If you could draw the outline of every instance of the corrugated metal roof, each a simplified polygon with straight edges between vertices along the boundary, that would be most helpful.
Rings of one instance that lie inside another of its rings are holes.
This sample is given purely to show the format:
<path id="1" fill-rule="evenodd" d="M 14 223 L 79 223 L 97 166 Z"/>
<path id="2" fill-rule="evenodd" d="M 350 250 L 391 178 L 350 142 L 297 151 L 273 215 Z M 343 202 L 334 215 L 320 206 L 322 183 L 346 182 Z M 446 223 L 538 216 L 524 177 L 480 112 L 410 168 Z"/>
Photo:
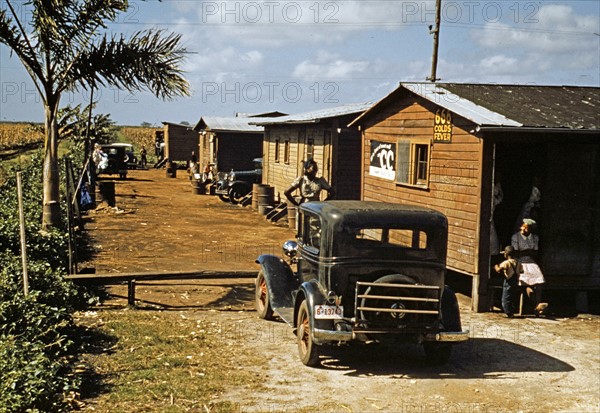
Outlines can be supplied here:
<path id="1" fill-rule="evenodd" d="M 457 84 L 446 84 L 442 86 L 453 93 L 467 99 L 476 104 L 485 107 L 491 111 L 501 114 L 527 127 L 548 128 L 587 129 L 600 129 L 600 87 L 560 86 L 516 85 Z"/>
<path id="2" fill-rule="evenodd" d="M 265 129 L 261 126 L 257 126 L 254 122 L 271 119 L 273 118 L 241 117 L 220 117 L 207 116 L 202 117 L 194 129 L 198 131 L 204 129 L 216 132 L 237 132 L 258 133 L 262 133 Z"/>
<path id="3" fill-rule="evenodd" d="M 510 126 L 523 126 L 522 124 L 494 111 L 490 110 L 484 106 L 479 105 L 472 101 L 463 97 L 462 95 L 453 93 L 442 85 L 431 83 L 402 83 L 401 85 L 416 94 L 432 102 L 464 117 L 479 125 Z"/>
<path id="4" fill-rule="evenodd" d="M 257 121 L 255 118 L 251 123 L 259 125 L 270 125 L 296 123 L 316 123 L 323 119 L 331 118 L 341 116 L 362 113 L 371 107 L 374 102 L 361 103 L 349 104 L 302 113 Z"/>
<path id="5" fill-rule="evenodd" d="M 404 89 L 408 90 L 481 126 L 504 127 L 551 128 L 579 130 L 593 130 L 600 129 L 600 87 L 518 85 L 476 84 L 442 83 L 403 83 L 398 88 L 381 100 L 368 111 L 353 121 L 353 125 L 376 109 L 379 105 Z"/>

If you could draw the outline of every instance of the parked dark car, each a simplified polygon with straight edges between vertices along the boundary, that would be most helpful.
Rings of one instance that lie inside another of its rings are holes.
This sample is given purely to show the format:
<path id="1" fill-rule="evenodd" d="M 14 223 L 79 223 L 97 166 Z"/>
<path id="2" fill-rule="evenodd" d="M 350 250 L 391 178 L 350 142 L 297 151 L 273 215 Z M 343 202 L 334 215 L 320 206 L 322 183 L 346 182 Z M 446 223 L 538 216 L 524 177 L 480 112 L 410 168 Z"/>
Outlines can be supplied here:
<path id="1" fill-rule="evenodd" d="M 242 198 L 252 191 L 252 185 L 255 183 L 261 183 L 262 179 L 262 158 L 257 158 L 252 160 L 256 168 L 251 170 L 235 171 L 233 170 L 217 180 L 215 193 L 225 202 L 230 202 L 235 204 L 239 203 Z"/>
<path id="2" fill-rule="evenodd" d="M 319 364 L 319 355 L 327 350 L 327 345 L 352 342 L 422 343 L 428 360 L 436 364 L 444 364 L 451 355 L 452 344 L 468 339 L 468 332 L 463 332 L 456 295 L 445 283 L 448 228 L 446 216 L 436 211 L 416 206 L 360 201 L 326 201 L 304 203 L 298 208 L 298 240 L 284 243 L 284 254 L 289 257 L 289 263 L 276 255 L 260 255 L 257 260 L 261 268 L 256 279 L 256 309 L 260 318 L 272 320 L 276 314 L 292 327 L 296 334 L 300 360 L 306 365 L 313 366 Z"/>
<path id="3" fill-rule="evenodd" d="M 132 145 L 121 143 L 113 143 L 111 144 L 105 144 L 101 145 L 102 152 L 108 157 L 107 167 L 103 169 L 99 170 L 99 174 L 106 174 L 110 175 L 114 174 L 118 174 L 121 179 L 126 179 L 128 169 L 133 169 L 129 167 L 129 163 L 135 161 L 135 158 L 133 154 Z"/>

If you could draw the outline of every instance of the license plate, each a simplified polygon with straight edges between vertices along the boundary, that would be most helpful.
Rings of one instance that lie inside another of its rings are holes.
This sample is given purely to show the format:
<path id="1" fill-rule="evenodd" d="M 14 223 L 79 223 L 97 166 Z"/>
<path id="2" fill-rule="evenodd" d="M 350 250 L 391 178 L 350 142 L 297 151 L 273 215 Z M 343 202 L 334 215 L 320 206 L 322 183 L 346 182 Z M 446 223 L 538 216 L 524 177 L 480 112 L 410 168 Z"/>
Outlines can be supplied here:
<path id="1" fill-rule="evenodd" d="M 343 319 L 343 307 L 339 306 L 323 305 L 315 305 L 314 310 L 314 319 Z"/>

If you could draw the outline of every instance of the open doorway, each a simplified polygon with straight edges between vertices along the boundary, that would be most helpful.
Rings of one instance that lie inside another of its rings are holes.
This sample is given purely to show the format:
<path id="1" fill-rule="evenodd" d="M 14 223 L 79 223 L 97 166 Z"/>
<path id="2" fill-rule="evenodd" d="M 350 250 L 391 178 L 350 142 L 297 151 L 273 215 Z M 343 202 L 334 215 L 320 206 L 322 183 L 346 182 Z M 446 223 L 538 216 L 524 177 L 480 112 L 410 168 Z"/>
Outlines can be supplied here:
<path id="1" fill-rule="evenodd" d="M 546 162 L 546 145 L 542 144 L 520 143 L 503 143 L 496 145 L 496 157 L 495 176 L 501 186 L 503 195 L 501 202 L 494 209 L 494 220 L 501 248 L 510 244 L 511 236 L 519 229 L 522 219 L 522 210 L 532 194 L 532 189 L 535 183 L 542 196 L 541 200 L 528 213 L 541 225 L 543 218 L 541 206 L 543 203 L 544 185 L 547 167 Z"/>

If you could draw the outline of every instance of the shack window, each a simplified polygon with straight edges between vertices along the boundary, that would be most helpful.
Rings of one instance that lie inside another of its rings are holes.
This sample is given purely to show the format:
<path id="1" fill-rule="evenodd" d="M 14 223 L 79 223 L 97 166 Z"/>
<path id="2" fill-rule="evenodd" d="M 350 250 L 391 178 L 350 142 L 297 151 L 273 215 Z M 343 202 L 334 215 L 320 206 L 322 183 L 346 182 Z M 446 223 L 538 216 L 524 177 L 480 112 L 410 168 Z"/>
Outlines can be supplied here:
<path id="1" fill-rule="evenodd" d="M 290 141 L 288 140 L 287 139 L 284 143 L 284 162 L 285 164 L 289 164 L 290 162 Z"/>
<path id="2" fill-rule="evenodd" d="M 314 140 L 312 139 L 308 139 L 306 143 L 306 158 L 307 160 L 313 158 L 314 158 Z"/>
<path id="3" fill-rule="evenodd" d="M 414 140 L 400 140 L 397 142 L 396 171 L 396 182 L 398 183 L 418 186 L 423 187 L 428 187 L 429 181 L 429 175 L 430 153 L 431 144 L 429 140 L 419 139 Z"/>
<path id="4" fill-rule="evenodd" d="M 279 156 L 280 148 L 280 140 L 276 138 L 275 143 L 274 155 L 274 160 L 275 162 L 279 162 L 280 160 L 280 154 Z"/>

